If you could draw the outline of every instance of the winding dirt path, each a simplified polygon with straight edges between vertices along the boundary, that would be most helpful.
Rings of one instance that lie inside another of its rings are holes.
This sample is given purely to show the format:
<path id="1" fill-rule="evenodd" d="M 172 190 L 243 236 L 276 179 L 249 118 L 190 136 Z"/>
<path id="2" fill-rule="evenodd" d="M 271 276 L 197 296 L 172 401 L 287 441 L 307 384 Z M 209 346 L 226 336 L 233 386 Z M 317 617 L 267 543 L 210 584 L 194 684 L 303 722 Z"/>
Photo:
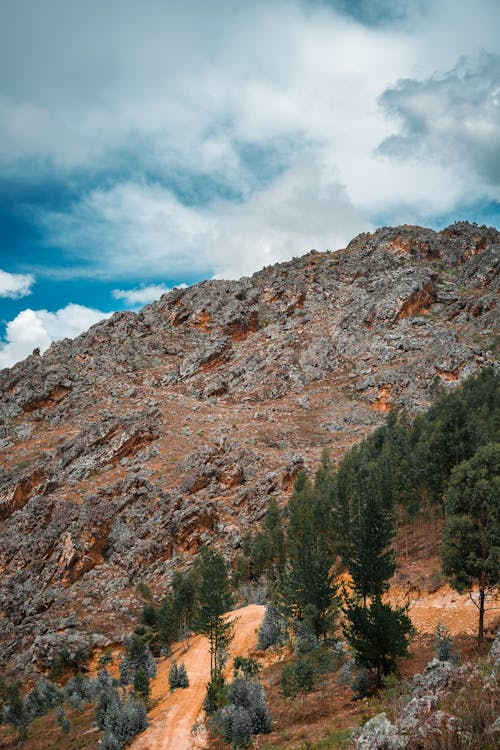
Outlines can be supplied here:
<path id="1" fill-rule="evenodd" d="M 177 645 L 172 658 L 164 659 L 159 662 L 156 678 L 152 682 L 152 700 L 157 703 L 149 715 L 150 726 L 131 746 L 131 750 L 192 750 L 203 746 L 203 739 L 193 735 L 191 730 L 201 711 L 210 669 L 210 661 L 207 638 L 200 636 L 196 636 L 191 639 L 189 648 L 184 653 L 182 645 Z M 249 605 L 228 614 L 231 619 L 235 619 L 235 635 L 230 648 L 230 656 L 246 655 L 256 646 L 256 631 L 262 621 L 265 609 L 263 605 Z M 189 680 L 189 687 L 185 689 L 178 689 L 171 694 L 168 685 L 168 673 L 173 658 L 185 664 Z"/>

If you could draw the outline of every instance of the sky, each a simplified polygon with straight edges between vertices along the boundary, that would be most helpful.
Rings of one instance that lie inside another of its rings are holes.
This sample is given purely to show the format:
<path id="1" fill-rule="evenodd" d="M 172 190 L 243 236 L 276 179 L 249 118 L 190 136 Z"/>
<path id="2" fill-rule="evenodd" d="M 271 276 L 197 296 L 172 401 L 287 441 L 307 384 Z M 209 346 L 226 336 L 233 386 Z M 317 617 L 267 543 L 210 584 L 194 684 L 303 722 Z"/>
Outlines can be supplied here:
<path id="1" fill-rule="evenodd" d="M 311 250 L 336 250 L 357 234 L 383 225 L 418 224 L 439 229 L 462 218 L 500 227 L 500 2 L 493 0 L 253 0 L 39 0 L 0 0 L 0 369 L 59 339 L 75 336 L 113 311 L 141 308 L 171 288 L 209 278 L 236 278 Z"/>

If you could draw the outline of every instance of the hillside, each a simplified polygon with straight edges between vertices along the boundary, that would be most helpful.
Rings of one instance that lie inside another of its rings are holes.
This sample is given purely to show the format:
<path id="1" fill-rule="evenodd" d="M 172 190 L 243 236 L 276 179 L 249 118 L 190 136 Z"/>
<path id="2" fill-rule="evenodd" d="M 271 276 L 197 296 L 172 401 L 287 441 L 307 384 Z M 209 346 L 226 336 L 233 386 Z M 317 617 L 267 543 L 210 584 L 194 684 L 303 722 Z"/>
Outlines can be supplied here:
<path id="1" fill-rule="evenodd" d="M 63 644 L 72 652 L 84 644 L 104 645 L 122 640 L 134 623 L 140 604 L 136 586 L 143 581 L 161 593 L 175 568 L 184 567 L 203 542 L 212 541 L 230 556 L 238 551 L 243 533 L 262 517 L 268 496 L 286 497 L 301 466 L 315 467 L 325 445 L 335 459 L 380 423 L 392 405 L 402 406 L 412 415 L 428 406 L 439 383 L 447 389 L 494 360 L 500 247 L 499 231 L 461 222 L 439 232 L 417 227 L 386 228 L 355 238 L 346 249 L 333 253 L 311 253 L 237 281 L 207 281 L 185 290 L 175 290 L 138 313 L 118 313 L 76 339 L 53 344 L 42 358 L 35 353 L 14 367 L 0 372 L 0 618 L 0 647 L 7 670 L 27 672 L 44 668 Z"/>

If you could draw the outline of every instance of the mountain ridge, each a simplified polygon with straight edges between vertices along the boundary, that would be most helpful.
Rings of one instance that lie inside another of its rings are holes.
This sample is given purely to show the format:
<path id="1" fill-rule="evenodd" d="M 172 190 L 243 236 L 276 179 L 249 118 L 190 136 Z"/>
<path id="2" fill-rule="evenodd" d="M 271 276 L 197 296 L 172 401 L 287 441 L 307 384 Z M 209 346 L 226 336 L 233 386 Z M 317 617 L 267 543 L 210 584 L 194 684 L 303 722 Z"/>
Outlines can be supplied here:
<path id="1" fill-rule="evenodd" d="M 27 671 L 44 668 L 63 643 L 73 650 L 83 643 L 102 645 L 124 638 L 140 606 L 135 584 L 145 580 L 160 594 L 176 567 L 185 567 L 203 542 L 216 543 L 230 557 L 237 553 L 244 531 L 259 521 L 271 493 L 284 502 L 300 467 L 315 465 L 324 446 L 336 458 L 376 427 L 392 405 L 414 414 L 429 405 L 436 387 L 452 387 L 483 366 L 494 363 L 500 234 L 496 229 L 459 222 L 439 232 L 412 226 L 386 228 L 356 236 L 343 251 L 310 253 L 236 281 L 205 281 L 186 289 L 176 289 L 137 313 L 116 313 L 76 339 L 54 343 L 42 357 L 35 355 L 0 373 L 0 449 L 3 455 L 0 476 L 0 642 L 8 669 Z"/>

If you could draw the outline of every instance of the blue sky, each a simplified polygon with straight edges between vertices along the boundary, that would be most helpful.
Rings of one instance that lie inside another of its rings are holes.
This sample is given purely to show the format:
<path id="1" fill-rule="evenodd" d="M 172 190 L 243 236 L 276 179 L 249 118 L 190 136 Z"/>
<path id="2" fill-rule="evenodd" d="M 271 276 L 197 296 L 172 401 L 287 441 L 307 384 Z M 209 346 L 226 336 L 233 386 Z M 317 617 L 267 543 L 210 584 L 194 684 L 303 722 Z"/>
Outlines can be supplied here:
<path id="1" fill-rule="evenodd" d="M 73 336 L 115 309 L 137 309 L 173 286 L 207 278 L 238 277 L 309 250 L 338 249 L 356 234 L 383 224 L 418 223 L 440 228 L 459 218 L 500 226 L 500 43 L 500 4 L 495 0 L 283 0 L 244 2 L 233 0 L 106 0 L 20 0 L 0 3 L 0 367 L 9 365 L 60 337 Z"/>

